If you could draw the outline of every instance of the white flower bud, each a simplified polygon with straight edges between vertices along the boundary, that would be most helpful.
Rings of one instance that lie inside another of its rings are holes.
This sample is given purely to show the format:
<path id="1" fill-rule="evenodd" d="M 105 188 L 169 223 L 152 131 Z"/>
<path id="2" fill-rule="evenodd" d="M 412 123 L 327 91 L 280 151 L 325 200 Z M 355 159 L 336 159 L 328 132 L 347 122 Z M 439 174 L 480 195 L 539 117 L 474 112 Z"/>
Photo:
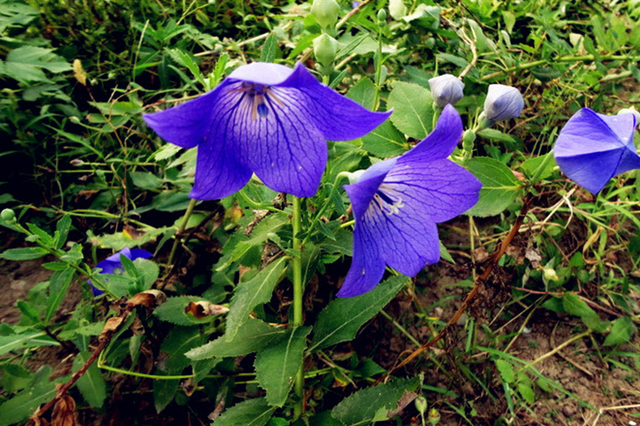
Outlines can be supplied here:
<path id="1" fill-rule="evenodd" d="M 319 63 L 326 67 L 331 66 L 336 58 L 338 43 L 334 38 L 326 34 L 322 34 L 322 35 L 314 39 L 313 46 L 314 44 L 314 54 Z"/>
<path id="2" fill-rule="evenodd" d="M 464 85 L 460 79 L 450 74 L 447 74 L 432 78 L 428 81 L 430 86 L 433 98 L 437 105 L 443 108 L 448 104 L 454 104 L 460 100 L 464 95 L 463 93 Z"/>
<path id="3" fill-rule="evenodd" d="M 484 111 L 486 118 L 492 122 L 504 121 L 519 116 L 524 106 L 524 101 L 520 92 L 517 88 L 499 84 L 490 84 L 484 106 Z"/>
<path id="4" fill-rule="evenodd" d="M 311 13 L 316 19 L 316 20 L 321 27 L 326 28 L 332 26 L 334 26 L 337 20 L 340 8 L 338 4 L 335 0 L 314 0 L 311 9 Z"/>
<path id="5" fill-rule="evenodd" d="M 393 19 L 398 20 L 402 19 L 407 14 L 407 8 L 403 0 L 390 0 L 389 5 L 389 12 Z"/>

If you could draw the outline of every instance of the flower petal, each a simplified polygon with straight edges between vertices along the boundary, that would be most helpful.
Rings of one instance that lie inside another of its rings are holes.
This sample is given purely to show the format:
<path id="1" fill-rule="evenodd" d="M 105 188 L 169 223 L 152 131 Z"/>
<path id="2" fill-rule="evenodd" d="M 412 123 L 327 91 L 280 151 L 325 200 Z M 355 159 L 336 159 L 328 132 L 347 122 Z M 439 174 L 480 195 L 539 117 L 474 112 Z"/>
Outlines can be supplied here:
<path id="1" fill-rule="evenodd" d="M 410 162 L 421 163 L 440 159 L 448 157 L 455 148 L 461 138 L 463 130 L 462 121 L 459 115 L 453 106 L 448 105 L 444 108 L 440 117 L 437 122 L 436 127 L 427 137 L 413 148 L 398 159 L 399 164 Z"/>
<path id="2" fill-rule="evenodd" d="M 272 63 L 258 62 L 255 62 L 236 68 L 227 78 L 264 85 L 276 85 L 281 83 L 291 76 L 293 70 L 287 66 Z"/>
<path id="3" fill-rule="evenodd" d="M 420 206 L 414 210 L 424 220 L 438 223 L 449 220 L 463 213 L 477 203 L 482 185 L 475 176 L 457 164 L 445 159 L 432 162 L 426 167 L 422 164 L 417 164 L 411 161 L 397 166 L 390 171 L 383 182 L 401 195 L 405 206 Z"/>
<path id="4" fill-rule="evenodd" d="M 612 116 L 596 113 L 598 117 L 604 121 L 607 125 L 617 136 L 622 143 L 635 151 L 635 146 L 633 143 L 633 137 L 636 125 L 636 120 L 634 114 L 626 114 L 612 115 Z"/>
<path id="5" fill-rule="evenodd" d="M 611 178 L 617 174 L 617 170 L 622 159 L 623 153 L 628 150 L 624 149 L 613 150 L 563 157 L 556 157 L 556 162 L 563 172 L 572 180 L 592 193 L 596 194 L 601 191 Z"/>
<path id="6" fill-rule="evenodd" d="M 361 225 L 356 225 L 354 232 L 354 242 L 352 263 L 342 286 L 340 290 L 337 294 L 338 297 L 354 297 L 366 293 L 375 287 L 383 277 L 385 269 L 385 265 L 378 252 L 377 244 Z"/>
<path id="7" fill-rule="evenodd" d="M 369 111 L 357 103 L 336 92 L 330 88 L 318 82 L 313 76 L 302 64 L 298 63 L 291 76 L 278 86 L 296 88 L 306 96 L 299 98 L 301 113 L 305 115 L 306 120 L 314 123 L 326 140 L 343 141 L 355 139 L 364 136 L 382 123 L 390 116 L 391 112 L 382 113 Z"/>
<path id="8" fill-rule="evenodd" d="M 384 161 L 378 163 L 367 170 L 358 182 L 350 185 L 343 185 L 346 191 L 352 204 L 355 219 L 358 221 L 364 218 L 365 213 L 368 209 L 373 199 L 374 195 L 387 174 L 388 170 L 380 170 L 380 173 L 371 173 L 368 177 L 364 175 L 370 172 L 371 169 L 380 164 L 386 165 L 390 164 Z"/>
<path id="9" fill-rule="evenodd" d="M 143 114 L 143 118 L 147 125 L 166 141 L 181 147 L 189 149 L 194 147 L 201 142 L 210 125 L 214 109 L 221 94 L 225 92 L 227 83 L 223 82 L 211 92 L 172 108 L 160 112 L 149 114 Z"/>
<path id="10" fill-rule="evenodd" d="M 587 108 L 583 108 L 577 113 L 566 123 L 559 136 L 554 147 L 554 156 L 558 159 L 561 157 L 568 157 L 599 152 L 606 152 L 623 148 L 625 139 L 621 139 L 615 131 L 602 118 L 603 116 Z"/>
<path id="11" fill-rule="evenodd" d="M 614 177 L 627 171 L 640 168 L 640 157 L 637 153 L 634 145 L 633 149 L 625 149 L 621 160 L 615 172 Z"/>

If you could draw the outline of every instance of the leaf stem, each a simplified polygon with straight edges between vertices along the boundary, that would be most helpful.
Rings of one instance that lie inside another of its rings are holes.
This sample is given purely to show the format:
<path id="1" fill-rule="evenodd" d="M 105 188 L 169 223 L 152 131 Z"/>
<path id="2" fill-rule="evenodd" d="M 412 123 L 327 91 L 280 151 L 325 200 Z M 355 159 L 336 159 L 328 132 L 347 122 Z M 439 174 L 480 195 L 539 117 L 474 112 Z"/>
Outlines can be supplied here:
<path id="1" fill-rule="evenodd" d="M 300 239 L 301 227 L 301 198 L 293 196 L 293 215 L 292 220 L 293 236 L 292 247 L 297 253 L 292 259 L 293 281 L 293 319 L 291 322 L 291 327 L 297 327 L 302 325 L 303 321 L 303 294 L 302 271 L 302 263 L 301 254 L 302 248 Z M 294 387 L 295 393 L 297 399 L 294 406 L 294 420 L 299 418 L 302 414 L 303 410 L 304 366 L 304 362 L 296 374 Z"/>
<path id="2" fill-rule="evenodd" d="M 183 219 L 176 233 L 176 237 L 169 255 L 167 263 L 170 267 L 172 267 L 175 254 L 178 246 L 180 242 L 180 236 L 184 231 L 188 223 L 188 221 L 194 209 L 197 200 L 191 199 L 186 211 L 183 217 Z"/>

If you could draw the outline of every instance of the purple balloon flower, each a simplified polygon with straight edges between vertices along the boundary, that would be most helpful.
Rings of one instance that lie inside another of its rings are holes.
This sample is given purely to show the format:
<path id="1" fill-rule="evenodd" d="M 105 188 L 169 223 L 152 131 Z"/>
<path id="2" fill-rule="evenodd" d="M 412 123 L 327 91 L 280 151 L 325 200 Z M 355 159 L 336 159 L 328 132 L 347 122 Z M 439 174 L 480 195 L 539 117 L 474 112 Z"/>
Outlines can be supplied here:
<path id="1" fill-rule="evenodd" d="M 451 219 L 472 207 L 478 200 L 481 183 L 467 170 L 447 159 L 462 136 L 462 120 L 452 105 L 446 105 L 435 129 L 429 136 L 404 155 L 377 163 L 364 172 L 357 183 L 344 186 L 352 202 L 355 221 L 353 256 L 352 264 L 338 296 L 347 297 L 360 295 L 373 289 L 381 280 L 387 265 L 408 276 L 414 276 L 428 263 L 432 264 L 439 261 L 440 253 L 437 224 Z"/>
<path id="2" fill-rule="evenodd" d="M 601 191 L 611 178 L 630 170 L 640 168 L 640 158 L 637 153 L 633 140 L 636 121 L 634 114 L 624 114 L 612 116 L 599 114 L 588 108 L 583 108 L 571 117 L 562 130 L 559 135 L 554 148 L 554 155 L 557 163 L 562 171 L 572 180 L 592 193 L 596 194 Z"/>
<path id="3" fill-rule="evenodd" d="M 169 142 L 184 148 L 198 147 L 195 181 L 190 197 L 197 199 L 219 199 L 235 193 L 243 187 L 254 172 L 269 188 L 279 192 L 286 192 L 300 197 L 313 196 L 317 191 L 327 160 L 327 140 L 351 140 L 363 136 L 381 124 L 390 114 L 370 112 L 358 104 L 318 82 L 300 62 L 294 69 L 276 64 L 259 62 L 238 67 L 211 92 L 166 111 L 144 115 L 144 120 L 156 133 Z"/>
<path id="4" fill-rule="evenodd" d="M 120 274 L 123 272 L 123 268 L 120 255 L 123 255 L 133 261 L 138 258 L 148 259 L 148 258 L 152 257 L 152 253 L 142 249 L 134 249 L 124 248 L 124 249 L 114 254 L 99 262 L 95 267 L 101 269 L 100 274 Z M 89 279 L 88 282 L 91 286 L 95 297 L 105 292 L 95 287 Z"/>

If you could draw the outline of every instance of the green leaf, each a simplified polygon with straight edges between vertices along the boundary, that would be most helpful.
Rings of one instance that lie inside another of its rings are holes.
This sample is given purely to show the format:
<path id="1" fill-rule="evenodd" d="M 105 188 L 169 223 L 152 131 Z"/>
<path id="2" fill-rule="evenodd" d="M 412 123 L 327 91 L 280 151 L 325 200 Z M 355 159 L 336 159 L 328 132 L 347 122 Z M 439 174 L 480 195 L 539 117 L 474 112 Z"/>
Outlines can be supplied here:
<path id="1" fill-rule="evenodd" d="M 28 24 L 39 15 L 39 12 L 26 4 L 10 1 L 0 1 L 0 34 L 5 35 L 5 29 L 20 26 L 24 26 Z"/>
<path id="2" fill-rule="evenodd" d="M 68 268 L 63 271 L 57 271 L 51 276 L 49 287 L 49 296 L 47 300 L 47 306 L 44 321 L 45 324 L 49 324 L 59 306 L 62 301 L 66 297 L 68 288 L 76 272 L 72 268 Z"/>
<path id="3" fill-rule="evenodd" d="M 483 217 L 497 215 L 506 209 L 513 203 L 521 188 L 521 184 L 508 167 L 496 159 L 485 157 L 477 157 L 469 160 L 464 165 L 483 185 L 478 203 L 465 213 L 469 215 Z"/>
<path id="4" fill-rule="evenodd" d="M 52 49 L 48 49 L 32 46 L 23 46 L 9 52 L 4 63 L 4 74 L 22 83 L 33 82 L 45 82 L 49 81 L 43 70 L 55 73 L 67 72 L 72 70 L 72 66 L 61 57 L 55 54 Z"/>
<path id="5" fill-rule="evenodd" d="M 163 341 L 160 349 L 161 353 L 166 355 L 166 361 L 160 369 L 170 374 L 180 374 L 192 361 L 184 355 L 185 353 L 192 349 L 202 345 L 204 337 L 198 328 L 194 327 L 174 327 Z"/>
<path id="6" fill-rule="evenodd" d="M 161 320 L 182 326 L 190 326 L 207 323 L 211 321 L 210 317 L 199 319 L 189 315 L 185 311 L 185 310 L 190 302 L 196 302 L 204 300 L 199 296 L 181 296 L 177 297 L 170 297 L 162 304 L 155 309 L 153 313 Z"/>
<path id="7" fill-rule="evenodd" d="M 276 408 L 270 407 L 265 398 L 255 398 L 239 403 L 228 409 L 218 418 L 211 424 L 215 426 L 265 426 Z"/>
<path id="8" fill-rule="evenodd" d="M 604 343 L 605 346 L 614 346 L 622 343 L 629 342 L 636 330 L 636 328 L 632 321 L 629 317 L 621 317 L 613 321 L 610 333 L 606 336 Z"/>
<path id="9" fill-rule="evenodd" d="M 27 369 L 20 365 L 9 363 L 10 364 L 5 364 L 1 367 L 2 375 L 0 378 L 0 386 L 5 391 L 9 393 L 14 393 L 23 389 L 24 389 L 32 383 L 34 379 L 34 375 Z"/>
<path id="10" fill-rule="evenodd" d="M 539 180 L 545 179 L 551 175 L 556 164 L 552 152 L 541 156 L 535 157 L 530 158 L 523 162 L 520 167 L 522 171 L 528 178 L 533 178 L 539 171 Z M 539 170 L 541 166 L 543 169 Z"/>
<path id="11" fill-rule="evenodd" d="M 7 260 L 17 261 L 37 259 L 42 257 L 48 254 L 47 250 L 43 248 L 37 247 L 32 247 L 28 248 L 9 249 L 1 253 L 0 256 L 1 257 Z"/>
<path id="12" fill-rule="evenodd" d="M 350 88 L 346 95 L 350 99 L 356 102 L 364 107 L 369 110 L 373 110 L 375 107 L 375 95 L 376 91 L 373 81 L 367 77 L 363 77 L 357 84 Z"/>
<path id="13" fill-rule="evenodd" d="M 293 385 L 294 377 L 302 364 L 303 358 L 303 353 L 306 346 L 306 336 L 311 332 L 311 327 L 297 327 L 289 331 L 276 342 L 272 343 L 266 348 L 258 352 L 255 360 L 256 378 L 260 386 L 267 391 L 266 399 L 271 406 L 282 407 L 286 401 L 289 393 Z"/>
<path id="14" fill-rule="evenodd" d="M 179 388 L 180 384 L 180 380 L 177 379 L 173 380 L 155 380 L 153 383 L 153 387 L 154 405 L 157 413 L 161 413 L 166 407 L 174 398 Z"/>
<path id="15" fill-rule="evenodd" d="M 178 49 L 167 49 L 166 51 L 170 56 L 178 65 L 183 66 L 189 70 L 192 75 L 202 86 L 206 87 L 205 78 L 200 70 L 198 65 L 191 55 Z"/>
<path id="16" fill-rule="evenodd" d="M 597 332 L 605 332 L 609 326 L 609 322 L 602 320 L 594 310 L 590 307 L 577 295 L 568 293 L 563 296 L 562 300 L 564 309 L 568 314 L 579 316 L 585 325 L 589 328 Z"/>
<path id="17" fill-rule="evenodd" d="M 133 262 L 136 268 L 140 282 L 142 287 L 142 291 L 150 289 L 155 282 L 158 278 L 160 272 L 159 267 L 156 263 L 151 260 L 142 258 L 136 258 Z"/>
<path id="18" fill-rule="evenodd" d="M 388 107 L 394 109 L 391 120 L 398 130 L 413 138 L 423 140 L 432 129 L 433 113 L 433 100 L 430 91 L 416 84 L 403 82 L 395 82 L 388 98 Z"/>
<path id="19" fill-rule="evenodd" d="M 274 288 L 279 281 L 287 264 L 287 260 L 284 256 L 270 264 L 251 279 L 241 283 L 237 286 L 229 307 L 230 310 L 227 318 L 226 337 L 229 341 L 233 339 L 237 333 L 238 329 L 249 317 L 249 315 L 254 308 L 260 304 L 267 303 L 271 298 Z"/>
<path id="20" fill-rule="evenodd" d="M 415 391 L 420 383 L 420 377 L 415 377 L 411 379 L 400 379 L 373 387 L 361 390 L 346 398 L 333 408 L 331 412 L 333 417 L 341 421 L 347 426 L 363 426 L 375 421 L 383 421 L 388 419 L 388 411 L 396 407 L 398 401 L 402 396 L 405 391 Z"/>
<path id="21" fill-rule="evenodd" d="M 511 384 L 515 382 L 515 373 L 512 364 L 504 360 L 500 359 L 496 359 L 495 362 L 496 367 L 498 370 L 502 379 L 507 383 Z"/>
<path id="22" fill-rule="evenodd" d="M 476 133 L 484 138 L 491 140 L 502 142 L 512 142 L 510 143 L 516 142 L 516 138 L 508 134 L 506 134 L 498 130 L 490 128 L 484 128 Z"/>
<path id="23" fill-rule="evenodd" d="M 410 147 L 402 133 L 397 130 L 388 119 L 375 129 L 366 135 L 362 137 L 363 145 L 363 149 L 371 154 L 381 158 L 386 158 L 401 155 L 407 151 Z"/>
<path id="24" fill-rule="evenodd" d="M 43 332 L 28 332 L 23 334 L 17 334 L 5 336 L 0 336 L 0 355 L 3 355 L 9 352 L 20 349 L 44 346 L 58 346 L 60 343 L 49 337 Z"/>
<path id="25" fill-rule="evenodd" d="M 260 58 L 260 62 L 269 62 L 271 63 L 275 61 L 279 49 L 278 46 L 278 40 L 275 32 L 271 32 L 265 41 L 262 47 L 262 50 Z"/>
<path id="26" fill-rule="evenodd" d="M 57 390 L 54 382 L 47 381 L 51 371 L 51 367 L 47 367 L 38 374 L 34 385 L 17 394 L 16 396 L 0 405 L 0 426 L 7 426 L 19 423 L 29 417 L 40 405 L 49 401 L 56 395 Z"/>
<path id="27" fill-rule="evenodd" d="M 240 326 L 235 337 L 232 341 L 228 341 L 224 335 L 211 342 L 199 347 L 193 349 L 187 352 L 185 355 L 193 360 L 200 360 L 215 357 L 235 357 L 244 355 L 261 350 L 285 334 L 285 330 L 273 327 L 259 320 L 250 318 L 247 322 Z"/>
<path id="28" fill-rule="evenodd" d="M 157 189 L 162 185 L 163 181 L 158 177 L 154 174 L 150 172 L 132 172 L 130 176 L 134 185 L 139 188 L 150 190 Z"/>
<path id="29" fill-rule="evenodd" d="M 71 215 L 65 215 L 56 223 L 56 229 L 54 237 L 55 243 L 55 249 L 61 249 L 66 242 L 71 225 Z"/>
<path id="30" fill-rule="evenodd" d="M 333 300 L 319 315 L 315 326 L 313 339 L 309 351 L 315 351 L 340 342 L 353 339 L 361 326 L 369 320 L 390 302 L 409 280 L 406 276 L 396 276 L 386 280 L 371 291 L 363 295 L 350 298 L 341 298 Z"/>
<path id="31" fill-rule="evenodd" d="M 98 408 L 102 407 L 107 396 L 106 389 L 106 384 L 96 363 L 94 361 L 88 368 L 85 374 L 80 377 L 76 383 L 76 385 L 86 402 L 94 408 Z M 73 373 L 77 372 L 89 359 L 92 354 L 88 351 L 83 351 L 78 354 L 73 364 Z"/>

